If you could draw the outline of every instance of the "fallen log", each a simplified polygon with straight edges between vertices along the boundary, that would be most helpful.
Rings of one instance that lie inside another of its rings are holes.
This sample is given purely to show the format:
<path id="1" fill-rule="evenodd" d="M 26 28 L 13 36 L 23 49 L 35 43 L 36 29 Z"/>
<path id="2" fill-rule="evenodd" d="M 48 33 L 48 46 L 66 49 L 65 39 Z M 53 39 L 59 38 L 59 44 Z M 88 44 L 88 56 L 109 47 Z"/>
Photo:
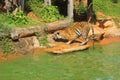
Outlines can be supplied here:
<path id="1" fill-rule="evenodd" d="M 85 45 L 81 46 L 77 43 L 74 43 L 69 45 L 65 44 L 60 44 L 54 47 L 50 48 L 46 48 L 45 51 L 51 53 L 63 54 L 66 53 L 71 52 L 84 50 L 90 47 L 88 46 L 90 45 Z"/>
<path id="2" fill-rule="evenodd" d="M 72 21 L 73 20 L 62 20 L 64 21 L 59 21 L 47 24 L 46 29 L 46 31 L 50 32 L 62 29 L 67 27 L 71 25 Z"/>
<path id="3" fill-rule="evenodd" d="M 70 20 L 61 20 L 63 21 L 58 21 L 51 23 L 47 23 L 46 25 L 42 26 L 35 26 L 28 28 L 17 28 L 13 29 L 10 33 L 10 37 L 14 40 L 21 38 L 30 36 L 35 35 L 36 32 L 39 32 L 41 36 L 44 32 L 45 31 L 50 32 L 61 29 L 65 28 L 69 26 L 71 26 L 69 25 L 73 22 Z"/>
<path id="4" fill-rule="evenodd" d="M 40 32 L 40 35 L 43 31 L 44 33 L 44 28 L 41 26 L 34 26 L 36 27 L 24 28 L 16 28 L 11 31 L 10 36 L 13 40 L 15 40 L 21 38 L 27 37 L 35 35 L 36 32 Z"/>

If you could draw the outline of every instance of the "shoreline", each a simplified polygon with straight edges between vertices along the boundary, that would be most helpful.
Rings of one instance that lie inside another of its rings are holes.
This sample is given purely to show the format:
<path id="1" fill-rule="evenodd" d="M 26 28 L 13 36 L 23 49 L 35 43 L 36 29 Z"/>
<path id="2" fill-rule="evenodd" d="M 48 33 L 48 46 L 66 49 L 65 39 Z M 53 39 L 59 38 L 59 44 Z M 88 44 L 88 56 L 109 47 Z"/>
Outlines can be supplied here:
<path id="1" fill-rule="evenodd" d="M 103 45 L 111 44 L 116 42 L 120 42 L 120 37 L 113 37 L 113 38 L 105 38 L 101 40 L 99 42 L 95 42 L 95 45 L 100 45 L 103 46 Z M 9 54 L 10 55 L 4 56 L 4 54 L 0 53 L 0 62 L 2 62 L 2 61 L 9 61 L 9 60 L 13 60 L 13 59 L 19 58 L 23 56 L 25 56 L 30 54 L 26 54 L 26 55 L 23 54 Z M 43 49 L 37 49 L 35 50 L 36 53 L 33 53 L 33 54 L 39 54 L 43 52 L 41 50 L 43 50 Z M 88 42 L 88 45 L 92 46 L 92 42 L 91 41 L 90 42 Z M 41 51 L 41 52 L 40 52 Z"/>

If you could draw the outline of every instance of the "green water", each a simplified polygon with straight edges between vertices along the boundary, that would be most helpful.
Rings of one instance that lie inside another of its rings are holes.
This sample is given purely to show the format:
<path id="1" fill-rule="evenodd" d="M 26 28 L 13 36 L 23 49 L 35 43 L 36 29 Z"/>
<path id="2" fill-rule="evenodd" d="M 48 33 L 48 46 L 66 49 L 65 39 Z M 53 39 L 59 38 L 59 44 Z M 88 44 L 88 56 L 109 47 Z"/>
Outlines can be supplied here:
<path id="1" fill-rule="evenodd" d="M 64 54 L 62 55 L 58 55 L 47 53 L 38 54 L 34 55 L 28 55 L 14 60 L 2 62 L 0 62 L 0 80 L 120 80 L 120 41 L 119 43 L 109 44 L 111 45 L 99 46 L 95 46 L 95 48 L 94 50 L 91 48 L 87 50 L 71 53 Z"/>

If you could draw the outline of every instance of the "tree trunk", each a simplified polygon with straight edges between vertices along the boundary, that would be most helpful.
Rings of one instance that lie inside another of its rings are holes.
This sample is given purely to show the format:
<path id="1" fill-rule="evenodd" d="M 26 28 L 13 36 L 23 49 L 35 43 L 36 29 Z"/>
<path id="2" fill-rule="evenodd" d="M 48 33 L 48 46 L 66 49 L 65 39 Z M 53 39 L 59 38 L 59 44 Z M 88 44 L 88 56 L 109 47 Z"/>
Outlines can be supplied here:
<path id="1" fill-rule="evenodd" d="M 68 8 L 67 13 L 69 18 L 73 19 L 73 14 L 74 4 L 74 0 L 68 0 L 68 6 L 67 10 Z"/>
<path id="2" fill-rule="evenodd" d="M 92 0 L 87 0 L 88 9 L 87 12 L 87 20 L 90 22 L 93 20 L 93 5 Z M 90 20 L 91 21 L 89 21 L 89 20 Z"/>
<path id="3" fill-rule="evenodd" d="M 21 10 L 24 11 L 24 6 L 25 0 L 20 0 Z"/>
<path id="4" fill-rule="evenodd" d="M 51 0 L 44 0 L 44 4 L 47 5 L 51 5 Z"/>
<path id="5" fill-rule="evenodd" d="M 41 36 L 44 34 L 44 31 L 51 32 L 61 29 L 65 28 L 71 25 L 71 20 L 62 20 L 64 21 L 59 21 L 47 24 L 46 26 L 36 26 L 28 28 L 17 28 L 12 30 L 10 34 L 10 37 L 14 40 L 16 40 L 20 38 L 31 36 L 35 35 L 36 32 L 39 32 Z"/>
<path id="6" fill-rule="evenodd" d="M 18 0 L 18 6 L 19 10 L 25 11 L 24 10 L 24 6 L 25 0 Z"/>

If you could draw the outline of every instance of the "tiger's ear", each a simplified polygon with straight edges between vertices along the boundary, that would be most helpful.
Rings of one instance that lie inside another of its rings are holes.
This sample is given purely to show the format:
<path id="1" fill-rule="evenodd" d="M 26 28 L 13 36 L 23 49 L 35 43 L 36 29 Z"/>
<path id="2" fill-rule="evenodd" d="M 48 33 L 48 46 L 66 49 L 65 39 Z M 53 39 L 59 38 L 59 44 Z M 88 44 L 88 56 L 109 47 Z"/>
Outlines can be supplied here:
<path id="1" fill-rule="evenodd" d="M 60 35 L 58 34 L 61 32 L 57 31 L 53 33 L 56 35 Z"/>
<path id="2" fill-rule="evenodd" d="M 61 32 L 57 31 L 56 34 L 59 35 L 60 33 Z"/>

